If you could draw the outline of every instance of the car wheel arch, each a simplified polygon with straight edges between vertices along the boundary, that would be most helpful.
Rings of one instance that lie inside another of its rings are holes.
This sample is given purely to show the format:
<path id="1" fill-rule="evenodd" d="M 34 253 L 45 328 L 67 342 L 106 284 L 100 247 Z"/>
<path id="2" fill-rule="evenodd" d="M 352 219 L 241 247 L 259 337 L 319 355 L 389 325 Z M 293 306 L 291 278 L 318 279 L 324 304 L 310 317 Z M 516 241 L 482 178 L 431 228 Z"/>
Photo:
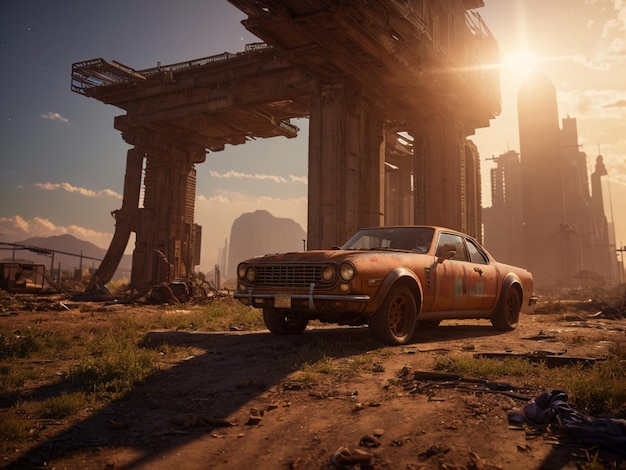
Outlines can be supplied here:
<path id="1" fill-rule="evenodd" d="M 381 286 L 373 300 L 374 300 L 373 304 L 377 306 L 377 308 L 381 305 L 392 287 L 400 283 L 404 283 L 410 288 L 414 295 L 418 314 L 420 313 L 423 301 L 423 292 L 422 285 L 417 275 L 410 269 L 404 267 L 400 267 L 394 269 L 387 274 L 383 280 Z"/>
<path id="2" fill-rule="evenodd" d="M 494 310 L 494 312 L 501 308 L 502 304 L 505 300 L 506 294 L 510 288 L 515 288 L 519 294 L 520 300 L 523 299 L 523 289 L 522 282 L 516 274 L 512 273 L 508 273 L 504 278 L 501 286 L 499 298 Z"/>
<path id="3" fill-rule="evenodd" d="M 520 310 L 522 305 L 523 293 L 523 286 L 517 275 L 511 274 L 506 277 L 502 285 L 500 293 L 500 298 L 490 317 L 490 321 L 495 328 L 502 331 L 509 331 L 517 327 L 519 320 Z"/>

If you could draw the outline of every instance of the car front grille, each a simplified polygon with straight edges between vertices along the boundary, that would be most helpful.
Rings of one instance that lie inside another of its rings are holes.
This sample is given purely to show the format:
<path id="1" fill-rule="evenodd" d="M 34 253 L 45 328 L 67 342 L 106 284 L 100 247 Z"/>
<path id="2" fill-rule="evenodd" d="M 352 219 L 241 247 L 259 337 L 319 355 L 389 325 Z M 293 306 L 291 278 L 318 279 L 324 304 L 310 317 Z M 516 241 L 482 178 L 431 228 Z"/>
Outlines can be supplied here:
<path id="1" fill-rule="evenodd" d="M 325 285 L 330 285 L 333 283 L 322 282 L 321 275 L 323 265 L 255 265 L 257 276 L 255 284 L 260 287 L 309 287 L 312 282 L 318 287 Z"/>

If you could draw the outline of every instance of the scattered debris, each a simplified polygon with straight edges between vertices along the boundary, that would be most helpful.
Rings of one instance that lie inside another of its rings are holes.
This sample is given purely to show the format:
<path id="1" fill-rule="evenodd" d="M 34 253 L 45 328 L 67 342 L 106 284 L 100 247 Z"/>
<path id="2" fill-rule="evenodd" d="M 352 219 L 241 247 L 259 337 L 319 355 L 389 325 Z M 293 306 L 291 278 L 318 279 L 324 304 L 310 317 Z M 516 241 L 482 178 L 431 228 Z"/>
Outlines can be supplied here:
<path id="1" fill-rule="evenodd" d="M 224 419 L 216 418 L 208 418 L 203 416 L 197 415 L 183 415 L 172 418 L 173 423 L 184 428 L 197 427 L 225 427 L 236 426 L 237 424 Z"/>
<path id="2" fill-rule="evenodd" d="M 422 461 L 436 455 L 447 454 L 451 449 L 447 447 L 436 445 L 432 445 L 425 451 L 418 454 L 418 455 Z"/>
<path id="3" fill-rule="evenodd" d="M 372 448 L 376 448 L 380 446 L 381 444 L 380 440 L 376 437 L 372 435 L 364 435 L 359 442 L 360 447 Z"/>
<path id="4" fill-rule="evenodd" d="M 347 447 L 340 447 L 331 455 L 331 462 L 335 467 L 340 468 L 359 465 L 361 466 L 370 465 L 373 458 L 373 455 L 359 449 L 352 451 Z"/>
<path id="5" fill-rule="evenodd" d="M 626 456 L 626 420 L 622 419 L 598 418 L 589 418 L 573 407 L 568 401 L 568 393 L 559 389 L 551 392 L 545 392 L 537 396 L 532 403 L 527 404 L 523 411 L 527 423 L 538 430 L 552 433 L 560 440 L 564 440 L 578 444 L 601 446 L 613 452 Z"/>
<path id="6" fill-rule="evenodd" d="M 248 422 L 247 420 L 246 425 L 259 425 L 262 420 L 264 415 L 264 411 L 263 410 L 259 410 L 252 408 L 249 413 Z"/>
<path id="7" fill-rule="evenodd" d="M 505 395 L 515 399 L 527 401 L 532 398 L 516 392 L 517 388 L 511 384 L 483 379 L 466 377 L 458 374 L 451 373 L 424 371 L 417 371 L 410 375 L 405 375 L 403 379 L 404 388 L 409 390 L 409 393 L 423 393 L 434 388 L 446 388 L 467 389 L 474 392 L 479 391 L 487 393 L 497 393 Z M 421 385 L 420 382 L 430 382 L 426 385 Z"/>
<path id="8" fill-rule="evenodd" d="M 522 339 L 527 340 L 533 340 L 537 341 L 544 340 L 556 341 L 557 338 L 555 334 L 550 334 L 550 335 L 543 332 L 541 329 L 537 335 L 527 337 L 523 337 Z"/>
<path id="9" fill-rule="evenodd" d="M 626 314 L 625 312 L 620 313 L 617 308 L 613 307 L 605 307 L 600 311 L 592 315 L 591 314 L 591 318 L 596 319 L 601 318 L 613 320 L 618 320 L 623 317 L 622 313 Z"/>

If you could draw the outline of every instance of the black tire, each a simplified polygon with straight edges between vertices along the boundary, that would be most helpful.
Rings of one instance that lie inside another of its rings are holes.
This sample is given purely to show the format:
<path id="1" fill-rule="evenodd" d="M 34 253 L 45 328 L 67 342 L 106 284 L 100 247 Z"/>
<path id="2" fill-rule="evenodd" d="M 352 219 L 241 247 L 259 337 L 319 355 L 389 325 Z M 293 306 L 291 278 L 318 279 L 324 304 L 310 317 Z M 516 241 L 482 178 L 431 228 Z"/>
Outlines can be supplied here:
<path id="1" fill-rule="evenodd" d="M 302 333 L 307 327 L 309 320 L 305 315 L 300 312 L 295 312 L 288 310 L 279 310 L 272 308 L 263 308 L 263 314 L 264 322 L 269 330 L 276 335 L 294 335 Z"/>
<path id="2" fill-rule="evenodd" d="M 373 336 L 382 343 L 389 345 L 400 345 L 408 343 L 415 332 L 417 313 L 417 307 L 414 295 L 410 288 L 404 284 L 398 284 L 391 288 L 379 310 L 370 317 L 368 322 L 368 326 Z"/>
<path id="3" fill-rule="evenodd" d="M 521 302 L 518 290 L 514 287 L 510 286 L 504 295 L 501 303 L 491 320 L 492 325 L 497 329 L 503 331 L 509 331 L 515 329 L 519 321 L 519 317 L 521 308 Z"/>

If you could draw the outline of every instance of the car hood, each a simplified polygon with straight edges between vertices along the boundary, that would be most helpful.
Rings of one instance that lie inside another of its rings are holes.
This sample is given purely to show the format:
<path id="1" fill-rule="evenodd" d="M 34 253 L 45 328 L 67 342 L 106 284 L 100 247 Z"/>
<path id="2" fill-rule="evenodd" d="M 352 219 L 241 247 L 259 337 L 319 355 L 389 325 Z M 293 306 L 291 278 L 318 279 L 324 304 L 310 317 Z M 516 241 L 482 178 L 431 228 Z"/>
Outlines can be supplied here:
<path id="1" fill-rule="evenodd" d="M 407 255 L 416 256 L 422 256 L 432 258 L 432 255 L 420 254 L 412 253 L 405 251 L 369 250 L 313 250 L 313 251 L 270 254 L 249 259 L 244 262 L 257 264 L 282 263 L 309 263 L 338 262 L 347 261 L 356 258 L 360 260 L 368 260 L 373 261 L 382 256 L 387 259 L 394 258 L 405 259 Z"/>

